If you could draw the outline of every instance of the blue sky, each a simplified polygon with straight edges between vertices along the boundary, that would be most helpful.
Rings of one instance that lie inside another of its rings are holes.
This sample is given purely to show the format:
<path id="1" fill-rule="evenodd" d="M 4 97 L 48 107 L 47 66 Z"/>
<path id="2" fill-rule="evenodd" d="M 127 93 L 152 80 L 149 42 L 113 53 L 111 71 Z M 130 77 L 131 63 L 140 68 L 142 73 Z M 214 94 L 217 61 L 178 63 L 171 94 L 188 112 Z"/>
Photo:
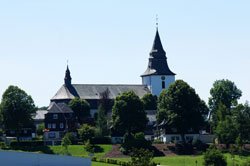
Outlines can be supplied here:
<path id="1" fill-rule="evenodd" d="M 50 100 L 63 83 L 66 66 L 68 59 L 73 83 L 86 83 L 141 84 L 140 75 L 145 71 L 148 61 L 149 54 L 155 33 L 155 18 L 157 13 L 159 18 L 159 31 L 164 48 L 166 52 L 170 69 L 177 74 L 176 79 L 182 79 L 187 82 L 193 87 L 203 100 L 208 101 L 209 91 L 214 81 L 220 79 L 228 79 L 234 81 L 238 88 L 244 92 L 240 102 L 244 103 L 246 100 L 250 100 L 250 78 L 247 74 L 250 70 L 250 9 L 250 1 L 236 0 L 212 0 L 208 1 L 192 0 L 157 0 L 153 1 L 137 0 L 120 1 L 116 0 L 94 0 L 90 1 L 78 0 L 9 0 L 0 2 L 0 69 L 1 73 L 0 86 L 0 95 L 4 92 L 9 85 L 17 85 L 31 95 L 36 105 L 41 106 L 48 105 Z"/>

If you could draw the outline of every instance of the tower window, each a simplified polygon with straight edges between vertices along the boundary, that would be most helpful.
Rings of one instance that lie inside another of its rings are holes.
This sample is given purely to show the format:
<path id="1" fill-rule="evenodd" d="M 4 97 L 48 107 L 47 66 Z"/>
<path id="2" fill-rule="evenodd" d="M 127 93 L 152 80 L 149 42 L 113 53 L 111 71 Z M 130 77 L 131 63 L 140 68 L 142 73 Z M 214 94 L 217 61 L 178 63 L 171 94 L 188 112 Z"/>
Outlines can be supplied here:
<path id="1" fill-rule="evenodd" d="M 165 81 L 162 81 L 162 89 L 165 89 Z"/>

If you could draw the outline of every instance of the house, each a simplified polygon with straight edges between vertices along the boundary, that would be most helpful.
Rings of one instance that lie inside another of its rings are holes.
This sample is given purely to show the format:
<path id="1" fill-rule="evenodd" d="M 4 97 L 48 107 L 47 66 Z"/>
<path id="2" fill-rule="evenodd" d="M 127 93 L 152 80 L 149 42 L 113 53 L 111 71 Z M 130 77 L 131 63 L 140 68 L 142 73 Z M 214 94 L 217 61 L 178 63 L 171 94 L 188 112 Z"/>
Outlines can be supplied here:
<path id="1" fill-rule="evenodd" d="M 44 136 L 45 144 L 48 145 L 60 144 L 60 142 L 66 133 L 70 131 L 73 132 L 75 131 L 76 121 L 76 119 L 74 113 L 70 107 L 65 103 L 59 103 L 51 102 L 51 103 L 48 109 L 48 112 L 49 113 L 45 114 L 45 129 Z"/>
<path id="2" fill-rule="evenodd" d="M 45 118 L 45 114 L 49 113 L 48 112 L 47 110 L 37 110 L 35 116 L 33 118 L 35 127 L 38 128 L 39 125 L 43 123 L 44 123 Z"/>

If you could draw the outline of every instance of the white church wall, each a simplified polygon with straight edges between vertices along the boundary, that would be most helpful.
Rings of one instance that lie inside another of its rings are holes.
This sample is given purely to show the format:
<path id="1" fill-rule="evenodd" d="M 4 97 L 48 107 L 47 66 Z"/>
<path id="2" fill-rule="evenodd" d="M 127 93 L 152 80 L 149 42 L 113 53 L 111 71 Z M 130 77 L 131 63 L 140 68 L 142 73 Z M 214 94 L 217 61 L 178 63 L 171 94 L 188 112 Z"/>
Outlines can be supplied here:
<path id="1" fill-rule="evenodd" d="M 165 88 L 163 89 L 167 89 L 169 85 L 175 81 L 175 76 L 173 75 L 150 75 L 152 76 L 147 76 L 142 78 L 142 83 L 147 85 L 149 89 L 151 92 L 152 93 L 158 96 L 159 96 L 160 92 L 163 90 L 162 85 L 162 80 L 163 82 L 162 78 L 164 76 L 165 78 L 164 80 L 165 84 Z"/>

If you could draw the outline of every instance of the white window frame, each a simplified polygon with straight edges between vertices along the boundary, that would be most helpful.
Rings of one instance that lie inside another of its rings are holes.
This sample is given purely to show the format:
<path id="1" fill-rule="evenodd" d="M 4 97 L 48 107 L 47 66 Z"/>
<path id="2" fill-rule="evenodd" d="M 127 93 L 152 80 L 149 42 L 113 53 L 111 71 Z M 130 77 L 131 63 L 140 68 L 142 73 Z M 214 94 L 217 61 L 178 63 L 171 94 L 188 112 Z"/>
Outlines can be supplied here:
<path id="1" fill-rule="evenodd" d="M 60 127 L 61 129 L 64 128 L 64 123 L 60 123 Z"/>
<path id="2" fill-rule="evenodd" d="M 58 114 L 53 114 L 53 119 L 58 119 Z"/>
<path id="3" fill-rule="evenodd" d="M 56 129 L 56 123 L 53 123 L 52 126 L 53 129 Z"/>
<path id="4" fill-rule="evenodd" d="M 51 123 L 48 123 L 48 129 L 51 129 Z"/>

